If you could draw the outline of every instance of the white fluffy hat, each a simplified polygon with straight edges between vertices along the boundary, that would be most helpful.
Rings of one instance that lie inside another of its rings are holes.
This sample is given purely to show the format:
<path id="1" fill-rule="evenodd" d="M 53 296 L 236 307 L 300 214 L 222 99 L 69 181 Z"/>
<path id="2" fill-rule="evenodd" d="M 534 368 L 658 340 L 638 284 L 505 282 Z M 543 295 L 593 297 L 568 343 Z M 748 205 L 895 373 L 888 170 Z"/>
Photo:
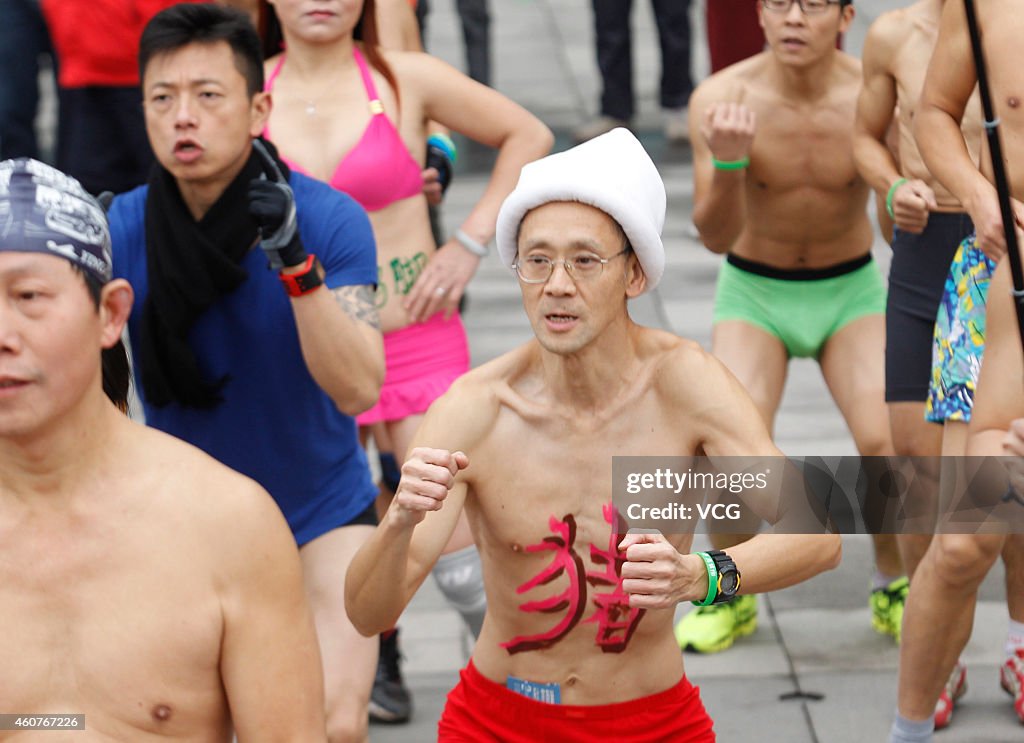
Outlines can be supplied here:
<path id="1" fill-rule="evenodd" d="M 647 279 L 647 290 L 654 289 L 664 273 L 665 254 L 661 236 L 666 210 L 666 194 L 663 181 L 655 165 L 636 137 L 625 128 L 618 128 L 564 152 L 551 155 L 523 167 L 517 186 L 504 201 L 497 220 L 496 233 L 497 251 L 503 263 L 511 268 L 517 254 L 517 242 L 520 223 L 530 210 L 550 202 L 574 201 L 594 206 L 611 216 L 623 229 L 639 260 Z"/>

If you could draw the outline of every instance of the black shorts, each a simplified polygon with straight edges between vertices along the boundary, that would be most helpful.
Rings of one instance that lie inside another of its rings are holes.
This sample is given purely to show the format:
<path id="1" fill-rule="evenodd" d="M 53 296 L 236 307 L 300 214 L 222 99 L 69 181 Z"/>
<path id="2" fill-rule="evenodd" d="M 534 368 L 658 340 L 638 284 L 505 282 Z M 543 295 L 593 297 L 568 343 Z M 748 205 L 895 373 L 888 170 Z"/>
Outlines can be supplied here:
<path id="1" fill-rule="evenodd" d="M 375 501 L 371 501 L 369 506 L 346 523 L 342 527 L 361 525 L 374 526 L 375 528 L 378 524 Z"/>
<path id="2" fill-rule="evenodd" d="M 974 231 L 970 217 L 962 213 L 931 213 L 925 231 L 918 235 L 896 230 L 892 246 L 893 250 L 886 311 L 885 402 L 923 402 L 927 400 L 932 361 L 932 342 L 937 313 L 953 257 L 961 241 Z"/>

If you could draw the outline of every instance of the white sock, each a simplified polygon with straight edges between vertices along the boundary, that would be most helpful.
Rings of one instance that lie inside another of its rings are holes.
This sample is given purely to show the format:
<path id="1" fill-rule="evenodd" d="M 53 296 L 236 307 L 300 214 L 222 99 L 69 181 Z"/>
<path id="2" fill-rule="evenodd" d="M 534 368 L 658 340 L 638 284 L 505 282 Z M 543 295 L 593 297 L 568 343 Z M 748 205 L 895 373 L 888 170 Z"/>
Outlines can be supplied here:
<path id="1" fill-rule="evenodd" d="M 1006 643 L 1004 648 L 1006 659 L 1015 654 L 1017 650 L 1024 649 L 1024 622 L 1018 622 L 1010 619 Z"/>
<path id="2" fill-rule="evenodd" d="M 887 586 L 902 576 L 896 575 L 887 575 L 876 568 L 872 576 L 872 591 L 882 590 L 888 587 Z"/>
<path id="3" fill-rule="evenodd" d="M 931 743 L 934 729 L 934 723 L 932 719 L 921 721 L 911 721 L 897 713 L 890 734 L 889 743 Z"/>

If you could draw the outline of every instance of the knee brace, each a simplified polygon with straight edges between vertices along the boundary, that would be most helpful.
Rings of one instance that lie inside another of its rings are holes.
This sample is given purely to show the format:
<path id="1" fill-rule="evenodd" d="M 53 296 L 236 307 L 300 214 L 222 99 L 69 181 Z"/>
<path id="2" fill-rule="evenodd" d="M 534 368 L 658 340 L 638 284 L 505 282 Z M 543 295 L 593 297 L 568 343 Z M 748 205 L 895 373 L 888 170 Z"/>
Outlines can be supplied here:
<path id="1" fill-rule="evenodd" d="M 486 603 L 480 558 L 476 547 L 472 545 L 461 550 L 440 557 L 432 571 L 435 581 L 449 604 L 458 611 L 475 638 L 479 635 L 486 609 Z"/>

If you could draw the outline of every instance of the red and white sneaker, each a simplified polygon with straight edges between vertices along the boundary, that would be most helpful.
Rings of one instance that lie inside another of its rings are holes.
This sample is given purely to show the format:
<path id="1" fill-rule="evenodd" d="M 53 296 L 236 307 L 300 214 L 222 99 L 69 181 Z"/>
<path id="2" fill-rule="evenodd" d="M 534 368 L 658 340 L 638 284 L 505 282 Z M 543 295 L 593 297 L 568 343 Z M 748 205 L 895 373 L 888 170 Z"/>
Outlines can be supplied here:
<path id="1" fill-rule="evenodd" d="M 945 686 L 935 707 L 934 720 L 934 726 L 935 730 L 943 729 L 951 723 L 955 703 L 967 692 L 966 667 L 962 662 L 958 660 Z"/>
<path id="2" fill-rule="evenodd" d="M 1001 687 L 1014 698 L 1014 709 L 1020 721 L 1024 725 L 1024 648 L 1018 648 L 1014 654 L 1000 667 L 1000 675 Z"/>

